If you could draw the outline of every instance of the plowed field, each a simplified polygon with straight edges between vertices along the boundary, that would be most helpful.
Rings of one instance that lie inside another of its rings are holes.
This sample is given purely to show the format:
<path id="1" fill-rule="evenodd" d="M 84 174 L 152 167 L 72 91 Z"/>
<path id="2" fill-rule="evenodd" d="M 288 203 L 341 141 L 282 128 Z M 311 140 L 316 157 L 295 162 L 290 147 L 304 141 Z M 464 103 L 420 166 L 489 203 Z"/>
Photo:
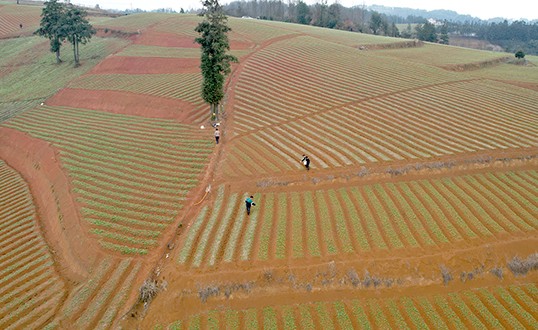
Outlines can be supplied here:
<path id="1" fill-rule="evenodd" d="M 193 42 L 198 16 L 151 13 L 95 20 L 98 28 L 113 31 L 109 37 L 90 41 L 86 60 L 77 72 L 52 64 L 55 56 L 22 58 L 46 47 L 32 38 L 7 42 L 11 49 L 2 49 L 0 80 L 11 82 L 3 91 L 9 102 L 1 106 L 0 147 L 0 263 L 4 266 L 0 280 L 0 327 L 80 329 L 111 328 L 141 329 L 254 328 L 280 329 L 419 328 L 535 328 L 538 320 L 538 99 L 536 66 L 522 67 L 503 63 L 503 55 L 277 22 L 229 18 L 231 52 L 239 57 L 226 84 L 226 95 L 220 120 L 221 141 L 215 145 L 207 108 L 200 95 L 199 49 Z M 148 305 L 137 301 L 141 286 L 159 291 Z M 245 211 L 245 197 L 255 196 L 250 216 Z M 313 161 L 309 171 L 299 162 L 304 153 Z M 14 9 L 15 5 L 0 5 L 0 15 Z M 26 83 L 26 90 L 15 83 L 19 78 Z"/>

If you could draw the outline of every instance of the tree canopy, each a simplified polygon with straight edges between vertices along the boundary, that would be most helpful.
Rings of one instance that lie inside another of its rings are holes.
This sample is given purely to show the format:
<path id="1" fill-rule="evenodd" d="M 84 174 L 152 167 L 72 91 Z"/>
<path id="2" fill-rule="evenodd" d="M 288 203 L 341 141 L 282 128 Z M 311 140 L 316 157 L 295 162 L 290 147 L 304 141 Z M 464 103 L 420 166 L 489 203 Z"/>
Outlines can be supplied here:
<path id="1" fill-rule="evenodd" d="M 81 8 L 70 5 L 69 6 L 64 16 L 63 25 L 66 32 L 66 37 L 68 41 L 72 44 L 74 53 L 75 66 L 80 65 L 79 44 L 86 44 L 96 32 L 86 18 L 87 12 Z"/>
<path id="2" fill-rule="evenodd" d="M 230 48 L 227 33 L 232 30 L 227 26 L 227 18 L 223 11 L 222 7 L 217 0 L 204 0 L 203 4 L 204 9 L 201 15 L 204 15 L 204 19 L 194 30 L 201 35 L 194 41 L 200 45 L 202 50 L 201 59 L 201 67 L 203 78 L 202 96 L 205 102 L 211 105 L 211 112 L 215 119 L 218 115 L 218 107 L 224 96 L 224 86 L 225 78 L 231 71 L 231 62 L 238 62 L 237 58 L 226 53 Z"/>
<path id="3" fill-rule="evenodd" d="M 43 11 L 42 9 L 40 28 L 34 33 L 47 38 L 50 40 L 50 51 L 56 53 L 56 59 L 57 63 L 61 63 L 60 52 L 62 43 L 67 40 L 73 45 L 75 66 L 78 66 L 80 62 L 79 51 L 79 43 L 86 44 L 96 32 L 86 18 L 87 14 L 85 10 L 72 5 L 66 5 L 55 0 L 51 0 L 44 3 Z"/>
<path id="4" fill-rule="evenodd" d="M 65 15 L 66 9 L 64 4 L 60 3 L 56 0 L 51 0 L 44 3 L 44 7 L 41 16 L 40 28 L 34 33 L 50 40 L 50 51 L 56 54 L 56 62 L 61 63 L 60 52 L 61 46 L 66 37 L 66 32 L 63 26 L 63 20 Z"/>

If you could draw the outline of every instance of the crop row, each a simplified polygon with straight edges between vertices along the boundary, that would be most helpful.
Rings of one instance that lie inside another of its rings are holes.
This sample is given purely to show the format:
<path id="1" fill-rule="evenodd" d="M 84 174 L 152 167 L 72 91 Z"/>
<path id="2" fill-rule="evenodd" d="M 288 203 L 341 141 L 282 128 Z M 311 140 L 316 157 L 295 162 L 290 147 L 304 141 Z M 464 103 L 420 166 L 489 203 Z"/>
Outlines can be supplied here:
<path id="1" fill-rule="evenodd" d="M 141 29 L 147 28 L 151 25 L 154 25 L 167 19 L 171 18 L 171 14 L 157 13 L 146 13 L 142 14 L 127 15 L 104 21 L 95 26 L 112 29 L 119 30 L 126 32 L 140 32 Z"/>
<path id="2" fill-rule="evenodd" d="M 197 48 L 190 48 L 168 47 L 141 45 L 134 44 L 125 48 L 120 52 L 115 55 L 119 56 L 142 57 L 150 57 L 173 58 L 200 58 L 200 50 Z"/>
<path id="3" fill-rule="evenodd" d="M 30 192 L 21 176 L 2 161 L 0 161 L 0 281 L 0 328 L 4 329 L 19 328 L 38 328 L 44 326 L 54 313 L 64 294 L 66 289 L 64 284 L 54 269 L 54 262 L 46 243 L 37 226 L 37 217 Z"/>
<path id="4" fill-rule="evenodd" d="M 127 45 L 128 41 L 120 39 L 94 37 L 91 42 L 85 45 L 81 45 L 81 60 L 85 64 L 80 67 L 80 70 L 72 70 L 72 64 L 67 61 L 57 66 L 50 64 L 54 63 L 54 56 L 49 52 L 35 50 L 39 56 L 30 56 L 31 61 L 21 61 L 19 66 L 10 73 L 2 78 L 2 87 L 0 90 L 0 98 L 1 102 L 28 100 L 28 99 L 49 98 L 69 82 L 90 70 L 105 57 Z"/>
<path id="5" fill-rule="evenodd" d="M 534 171 L 520 171 L 516 172 L 479 174 L 448 178 L 379 184 L 327 190 L 256 195 L 257 206 L 253 207 L 252 214 L 245 220 L 243 197 L 238 198 L 237 194 L 230 195 L 220 187 L 217 201 L 212 209 L 205 208 L 187 232 L 179 263 L 200 267 L 204 264 L 212 267 L 217 261 L 248 260 L 273 260 L 359 253 L 366 251 L 438 246 L 476 239 L 490 239 L 505 233 L 515 234 L 535 231 L 538 227 L 538 204 L 537 199 L 538 173 Z M 226 242 L 222 237 L 231 237 Z M 211 251 L 209 258 L 206 251 Z"/>
<path id="6" fill-rule="evenodd" d="M 182 208 L 187 194 L 197 183 L 197 178 L 204 166 L 209 153 L 211 141 L 200 140 L 191 128 L 163 120 L 151 120 L 78 109 L 41 107 L 10 121 L 7 125 L 53 143 L 60 151 L 60 157 L 64 168 L 71 179 L 78 202 L 82 205 L 81 214 L 90 225 L 90 232 L 104 248 L 127 254 L 145 254 L 155 247 L 160 233 L 172 223 Z"/>
<path id="7" fill-rule="evenodd" d="M 409 60 L 410 61 L 423 63 L 429 65 L 443 66 L 446 65 L 460 65 L 464 64 L 475 63 L 502 58 L 504 54 L 467 48 L 448 47 L 436 44 L 425 44 L 420 47 L 413 47 L 401 49 L 392 49 L 376 51 L 376 56 L 386 56 L 392 59 L 392 58 Z"/>
<path id="8" fill-rule="evenodd" d="M 36 99 L 38 100 L 22 101 L 16 101 L 12 102 L 0 103 L 0 123 L 1 123 L 17 115 L 33 108 L 43 101 L 43 99 Z"/>
<path id="9" fill-rule="evenodd" d="M 144 74 L 146 75 L 111 74 L 86 75 L 69 84 L 69 88 L 77 88 L 95 90 L 117 90 L 163 97 L 176 98 L 180 99 L 199 105 L 203 103 L 200 94 L 201 74 L 185 73 L 183 74 Z"/>
<path id="10" fill-rule="evenodd" d="M 311 155 L 313 169 L 405 159 L 411 160 L 488 150 L 529 147 L 534 145 L 538 130 L 532 123 L 538 120 L 535 109 L 538 99 L 513 99 L 523 111 L 513 116 L 509 110 L 510 92 L 497 91 L 490 96 L 488 84 L 472 83 L 460 83 L 440 88 L 431 88 L 388 96 L 364 102 L 359 106 L 347 106 L 292 121 L 295 114 L 287 115 L 283 112 L 278 112 L 273 119 L 271 111 L 261 113 L 256 109 L 238 105 L 237 109 L 249 118 L 249 125 L 244 125 L 238 120 L 238 127 L 251 127 L 251 123 L 262 126 L 268 121 L 283 124 L 259 130 L 251 135 L 238 138 L 230 155 L 229 163 L 222 165 L 227 174 L 237 176 L 258 174 L 256 168 L 247 166 L 237 167 L 238 163 L 249 163 L 248 159 L 268 159 L 259 166 L 260 170 L 269 173 L 299 166 L 297 159 L 303 152 Z M 273 163 L 272 169 L 263 163 Z M 454 94 L 460 95 L 457 99 L 452 98 Z M 480 94 L 481 100 L 475 97 Z M 239 104 L 242 98 L 238 96 Z"/>
<path id="11" fill-rule="evenodd" d="M 33 6 L 14 6 L 8 5 L 0 7 L 0 17 L 2 18 L 0 21 L 0 37 L 12 36 L 22 32 L 34 31 L 39 25 L 41 9 Z M 22 29 L 20 26 L 22 23 Z"/>
<path id="12" fill-rule="evenodd" d="M 331 302 L 321 301 L 304 304 L 272 306 L 239 310 L 228 309 L 212 310 L 176 321 L 165 327 L 171 330 L 203 328 L 216 329 L 220 328 L 247 329 L 257 328 L 272 329 L 295 329 L 299 328 L 312 329 L 357 329 L 393 328 L 404 329 L 426 329 L 477 328 L 485 329 L 492 328 L 528 329 L 536 326 L 536 310 L 538 306 L 534 294 L 537 288 L 534 284 L 492 288 L 485 288 L 442 295 L 378 299 L 374 298 L 346 300 Z M 162 328 L 158 324 L 155 328 Z"/>
<path id="13" fill-rule="evenodd" d="M 86 329 L 110 327 L 118 312 L 125 302 L 132 289 L 132 285 L 136 276 L 137 276 L 141 266 L 141 262 L 135 262 L 131 259 L 126 259 L 118 261 L 108 257 L 101 261 L 89 279 L 77 290 L 70 294 L 61 311 L 56 315 L 57 319 L 75 325 L 80 329 Z"/>
<path id="14" fill-rule="evenodd" d="M 285 40 L 271 45 L 250 57 L 238 79 L 236 94 L 239 100 L 238 105 L 257 112 L 263 107 L 263 121 L 273 123 L 287 114 L 288 119 L 295 118 L 304 113 L 310 113 L 352 102 L 358 102 L 366 98 L 399 91 L 404 85 L 408 88 L 416 88 L 444 82 L 453 81 L 454 77 L 424 66 L 403 65 L 397 61 L 380 63 L 375 57 L 361 55 L 351 48 L 342 46 L 338 48 L 339 60 L 334 62 L 335 45 L 331 43 L 320 43 L 317 39 L 306 37 L 298 37 L 289 40 Z M 236 118 L 240 122 L 251 122 L 251 114 L 239 111 Z M 250 125 L 251 129 L 256 129 L 259 124 L 255 122 Z M 296 63 L 303 63 L 299 67 Z M 349 63 L 358 63 L 350 66 Z"/>

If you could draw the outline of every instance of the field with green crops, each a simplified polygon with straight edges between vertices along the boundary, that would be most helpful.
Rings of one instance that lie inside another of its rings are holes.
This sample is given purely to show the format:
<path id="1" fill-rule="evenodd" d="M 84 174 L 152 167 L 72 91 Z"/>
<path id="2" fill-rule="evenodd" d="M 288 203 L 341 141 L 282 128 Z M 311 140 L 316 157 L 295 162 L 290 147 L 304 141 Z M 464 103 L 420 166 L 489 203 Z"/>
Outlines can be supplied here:
<path id="1" fill-rule="evenodd" d="M 55 108 L 44 106 L 24 114 L 10 121 L 6 126 L 28 133 L 35 137 L 51 142 L 58 147 L 64 167 L 72 181 L 77 200 L 82 206 L 80 211 L 90 228 L 91 234 L 96 236 L 104 248 L 127 254 L 147 254 L 150 249 L 157 247 L 157 239 L 174 221 L 185 203 L 188 193 L 196 184 L 210 150 L 208 141 L 196 138 L 191 128 L 170 121 L 145 119 L 137 117 L 93 112 L 81 109 Z"/>
<path id="2" fill-rule="evenodd" d="M 399 182 L 316 190 L 315 194 L 301 194 L 289 188 L 287 192 L 255 194 L 258 205 L 255 212 L 245 221 L 244 206 L 238 202 L 237 193 L 228 193 L 222 185 L 218 191 L 219 199 L 211 210 L 204 210 L 186 234 L 184 244 L 180 250 L 178 264 L 193 267 L 212 267 L 217 262 L 229 262 L 245 260 L 261 261 L 339 255 L 363 255 L 380 250 L 397 250 L 419 248 L 434 249 L 461 242 L 495 241 L 501 235 L 517 235 L 535 232 L 538 228 L 538 192 L 534 189 L 538 184 L 538 173 L 534 171 L 515 171 L 461 176 L 449 178 Z M 208 251 L 212 251 L 205 259 L 204 254 Z"/>
<path id="3" fill-rule="evenodd" d="M 38 28 L 40 20 L 41 8 L 37 6 L 31 6 L 25 5 L 15 6 L 5 5 L 4 7 L 0 1 L 0 17 L 2 18 L 0 21 L 0 38 L 17 37 L 21 35 L 30 35 Z"/>
<path id="4" fill-rule="evenodd" d="M 57 305 L 61 302 L 66 291 L 66 285 L 54 267 L 54 260 L 38 227 L 36 220 L 37 216 L 35 207 L 32 201 L 32 196 L 26 183 L 20 175 L 3 161 L 0 161 L 0 252 L 0 290 L 1 294 L 0 325 L 3 329 L 30 328 L 37 328 L 46 326 L 57 311 Z"/>
<path id="5" fill-rule="evenodd" d="M 335 301 L 323 301 L 291 305 L 268 306 L 262 309 L 239 309 L 213 310 L 181 320 L 177 320 L 168 324 L 159 324 L 156 328 L 175 329 L 219 328 L 246 329 L 258 328 L 271 329 L 375 329 L 388 328 L 411 329 L 418 328 L 422 329 L 495 328 L 527 329 L 536 327 L 536 314 L 537 303 L 536 298 L 537 288 L 535 284 L 503 286 L 493 289 L 484 289 L 468 290 L 455 294 L 382 299 L 378 298 L 350 299 Z"/>
<path id="6" fill-rule="evenodd" d="M 69 44 L 62 49 L 65 62 L 57 66 L 45 40 L 6 28 L 16 13 L 34 24 L 37 5 L 17 13 L 15 5 L 0 2 L 0 36 L 15 33 L 23 37 L 0 40 L 0 140 L 0 224 L 2 258 L 0 328 L 13 328 L 240 329 L 463 328 L 535 328 L 538 320 L 538 238 L 538 77 L 532 56 L 527 66 L 512 64 L 511 55 L 278 22 L 229 17 L 231 53 L 239 58 L 227 80 L 220 118 L 221 143 L 215 144 L 208 106 L 201 97 L 202 76 L 198 70 L 200 51 L 194 40 L 200 16 L 156 13 L 90 18 L 100 34 L 81 48 L 82 67 L 72 68 Z M 245 210 L 245 199 L 252 194 L 255 202 L 249 216 Z M 305 153 L 312 161 L 309 171 L 299 161 Z M 80 265 L 67 264 L 75 256 L 81 256 Z"/>

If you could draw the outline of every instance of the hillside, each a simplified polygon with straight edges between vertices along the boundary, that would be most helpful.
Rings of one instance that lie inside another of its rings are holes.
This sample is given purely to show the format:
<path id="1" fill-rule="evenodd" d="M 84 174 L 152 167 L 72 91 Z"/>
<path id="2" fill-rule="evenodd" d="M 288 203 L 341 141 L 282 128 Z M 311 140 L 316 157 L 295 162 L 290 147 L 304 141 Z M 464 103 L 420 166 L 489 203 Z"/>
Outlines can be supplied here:
<path id="1" fill-rule="evenodd" d="M 1 297 L 0 328 L 144 328 L 416 328 L 533 328 L 538 322 L 538 250 L 538 59 L 530 56 L 527 67 L 508 63 L 510 55 L 276 22 L 229 18 L 231 51 L 239 59 L 227 81 L 225 103 L 220 124 L 221 142 L 215 146 L 207 108 L 200 96 L 199 51 L 194 41 L 198 16 L 156 13 L 92 19 L 100 34 L 81 49 L 82 67 L 72 70 L 68 46 L 64 47 L 64 64 L 55 65 L 46 41 L 20 33 L 0 41 L 0 79 L 2 100 L 0 104 L 0 227 L 3 274 L 0 278 Z M 161 291 L 149 305 L 137 303 L 138 291 L 147 279 Z M 247 217 L 243 200 L 253 194 L 256 205 Z M 304 153 L 312 160 L 309 172 L 299 162 Z M 13 10 L 12 5 L 0 3 L 0 14 Z"/>

